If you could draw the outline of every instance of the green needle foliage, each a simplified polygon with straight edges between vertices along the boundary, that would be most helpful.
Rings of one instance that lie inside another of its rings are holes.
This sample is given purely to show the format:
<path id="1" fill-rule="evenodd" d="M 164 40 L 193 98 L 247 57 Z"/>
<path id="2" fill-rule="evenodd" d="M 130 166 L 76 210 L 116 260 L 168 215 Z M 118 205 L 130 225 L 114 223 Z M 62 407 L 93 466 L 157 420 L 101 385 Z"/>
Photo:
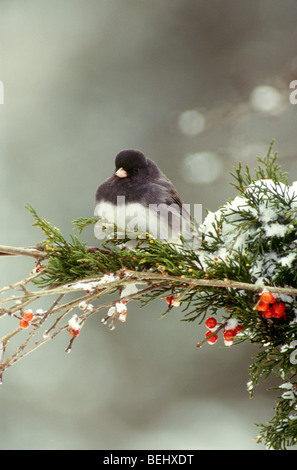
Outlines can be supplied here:
<path id="1" fill-rule="evenodd" d="M 251 395 L 258 382 L 274 373 L 280 380 L 280 396 L 275 408 L 275 415 L 269 423 L 260 426 L 259 442 L 264 442 L 267 448 L 284 449 L 297 443 L 297 384 L 296 375 L 297 351 L 297 183 L 289 184 L 286 173 L 282 172 L 277 162 L 277 154 L 272 154 L 272 144 L 266 156 L 258 159 L 259 165 L 252 176 L 248 167 L 243 169 L 241 164 L 231 173 L 238 195 L 214 213 L 208 212 L 201 228 L 201 245 L 197 252 L 152 238 L 149 234 L 139 235 L 139 241 L 134 248 L 126 249 L 120 245 L 126 240 L 107 239 L 100 247 L 89 248 L 73 234 L 68 241 L 56 227 L 38 216 L 31 205 L 26 206 L 36 220 L 34 224 L 43 231 L 45 238 L 40 244 L 40 248 L 46 254 L 42 276 L 35 281 L 40 288 L 46 288 L 79 280 L 97 277 L 110 273 L 129 271 L 136 273 L 139 279 L 146 274 L 149 283 L 159 281 L 159 287 L 154 290 L 144 289 L 144 294 L 137 297 L 143 305 L 167 293 L 177 295 L 184 313 L 182 321 L 201 322 L 208 316 L 220 316 L 217 333 L 231 320 L 243 328 L 232 343 L 238 344 L 246 340 L 258 345 L 259 349 L 250 368 L 251 375 L 248 388 Z M 279 302 L 285 306 L 285 314 L 279 317 L 265 315 L 257 308 L 262 290 L 270 290 Z M 98 218 L 79 218 L 72 223 L 80 234 L 86 226 L 97 224 Z M 172 309 L 171 304 L 165 313 Z"/>

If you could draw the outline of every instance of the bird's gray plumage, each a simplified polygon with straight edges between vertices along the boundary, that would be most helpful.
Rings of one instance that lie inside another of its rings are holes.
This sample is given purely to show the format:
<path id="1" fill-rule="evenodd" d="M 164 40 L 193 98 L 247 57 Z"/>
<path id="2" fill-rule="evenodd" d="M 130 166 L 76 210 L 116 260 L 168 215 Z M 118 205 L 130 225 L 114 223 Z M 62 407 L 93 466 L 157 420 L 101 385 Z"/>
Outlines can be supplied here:
<path id="1" fill-rule="evenodd" d="M 114 174 L 99 186 L 96 193 L 96 204 L 95 215 L 99 216 L 108 222 L 118 224 L 119 220 L 125 227 L 133 230 L 135 221 L 139 231 L 147 231 L 157 238 L 163 238 L 179 243 L 181 234 L 189 238 L 193 236 L 190 228 L 191 218 L 173 184 L 164 174 L 153 161 L 148 159 L 140 150 L 122 150 L 116 157 Z M 125 220 L 122 216 L 125 211 Z"/>

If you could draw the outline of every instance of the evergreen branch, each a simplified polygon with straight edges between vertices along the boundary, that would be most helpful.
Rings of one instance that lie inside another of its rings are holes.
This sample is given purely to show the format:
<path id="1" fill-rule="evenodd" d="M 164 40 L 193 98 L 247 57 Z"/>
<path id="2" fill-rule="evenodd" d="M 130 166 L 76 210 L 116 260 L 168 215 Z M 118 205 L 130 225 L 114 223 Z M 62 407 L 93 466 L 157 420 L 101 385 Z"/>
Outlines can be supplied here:
<path id="1" fill-rule="evenodd" d="M 133 234 L 134 248 L 130 249 L 120 246 L 129 239 L 111 238 L 107 228 L 105 241 L 101 246 L 89 247 L 72 233 L 67 240 L 59 229 L 40 217 L 29 203 L 27 208 L 34 218 L 34 225 L 42 230 L 44 238 L 36 247 L 18 247 L 0 246 L 0 256 L 28 256 L 35 260 L 35 267 L 26 278 L 0 289 L 0 294 L 7 293 L 8 297 L 0 300 L 0 319 L 7 316 L 13 327 L 0 340 L 0 378 L 5 370 L 60 334 L 67 333 L 69 340 L 66 352 L 70 351 L 83 326 L 91 316 L 107 310 L 102 322 L 113 330 L 117 320 L 125 321 L 129 302 L 138 301 L 142 306 L 167 295 L 164 316 L 175 307 L 182 306 L 183 321 L 202 323 L 209 314 L 205 324 L 209 329 L 204 338 L 197 343 L 197 348 L 207 343 L 214 344 L 220 334 L 226 346 L 247 341 L 257 344 L 260 349 L 249 369 L 251 377 L 248 387 L 251 397 L 256 384 L 274 374 L 284 382 L 279 388 L 283 391 L 275 408 L 275 416 L 267 425 L 260 425 L 259 442 L 265 442 L 267 448 L 283 449 L 297 443 L 296 393 L 297 332 L 297 185 L 288 183 L 286 173 L 282 172 L 277 162 L 277 154 L 272 154 L 272 142 L 267 155 L 259 160 L 254 177 L 247 166 L 244 171 L 240 162 L 232 175 L 239 195 L 224 205 L 215 213 L 208 212 L 201 227 L 202 239 L 200 248 L 196 251 L 152 238 L 149 234 Z M 72 223 L 80 235 L 86 227 L 97 223 L 98 219 L 80 217 Z M 52 299 L 49 308 L 45 311 L 27 309 L 44 296 Z M 10 338 L 20 338 L 20 343 L 15 351 L 10 352 Z M 215 317 L 220 313 L 222 318 L 218 324 Z"/>

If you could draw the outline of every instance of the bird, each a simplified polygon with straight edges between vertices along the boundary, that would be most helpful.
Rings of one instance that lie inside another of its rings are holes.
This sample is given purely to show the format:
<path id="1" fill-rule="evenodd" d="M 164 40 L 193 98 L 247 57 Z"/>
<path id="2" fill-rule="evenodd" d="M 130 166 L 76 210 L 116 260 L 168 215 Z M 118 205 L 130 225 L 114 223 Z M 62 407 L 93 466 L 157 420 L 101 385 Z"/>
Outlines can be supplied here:
<path id="1" fill-rule="evenodd" d="M 117 236 L 120 228 L 121 238 L 125 238 L 129 232 L 129 238 L 140 238 L 139 233 L 148 233 L 152 237 L 178 244 L 182 243 L 180 238 L 193 240 L 193 232 L 191 227 L 193 220 L 188 209 L 188 205 L 184 204 L 171 180 L 162 172 L 154 161 L 146 157 L 144 153 L 135 149 L 121 150 L 116 156 L 114 173 L 98 187 L 95 197 L 95 208 L 94 215 L 104 222 L 117 225 Z M 101 223 L 96 224 L 95 235 L 99 239 L 104 237 Z"/>

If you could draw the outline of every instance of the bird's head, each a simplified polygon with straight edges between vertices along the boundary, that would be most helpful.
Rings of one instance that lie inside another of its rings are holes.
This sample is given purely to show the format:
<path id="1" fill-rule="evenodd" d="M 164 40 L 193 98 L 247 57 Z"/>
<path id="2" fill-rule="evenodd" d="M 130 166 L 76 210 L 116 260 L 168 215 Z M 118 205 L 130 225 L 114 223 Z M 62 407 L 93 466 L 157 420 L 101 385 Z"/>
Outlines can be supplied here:
<path id="1" fill-rule="evenodd" d="M 130 178 L 134 176 L 139 174 L 143 169 L 147 168 L 148 164 L 147 159 L 143 153 L 137 150 L 123 150 L 116 156 L 115 163 L 116 168 L 115 171 L 115 175 L 119 178 Z"/>

